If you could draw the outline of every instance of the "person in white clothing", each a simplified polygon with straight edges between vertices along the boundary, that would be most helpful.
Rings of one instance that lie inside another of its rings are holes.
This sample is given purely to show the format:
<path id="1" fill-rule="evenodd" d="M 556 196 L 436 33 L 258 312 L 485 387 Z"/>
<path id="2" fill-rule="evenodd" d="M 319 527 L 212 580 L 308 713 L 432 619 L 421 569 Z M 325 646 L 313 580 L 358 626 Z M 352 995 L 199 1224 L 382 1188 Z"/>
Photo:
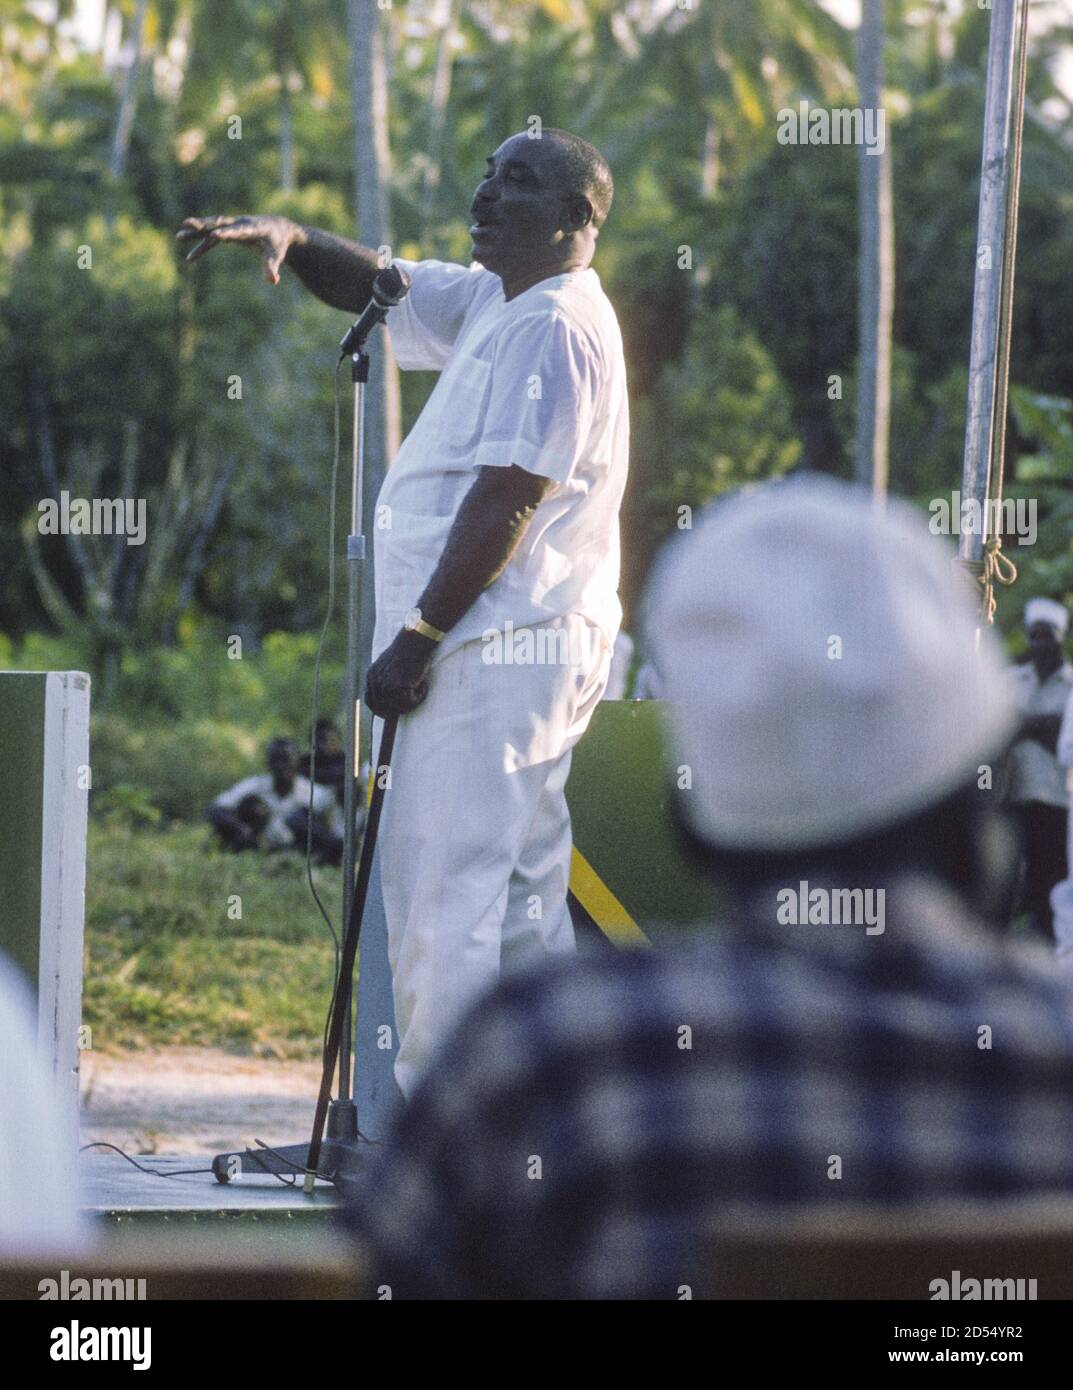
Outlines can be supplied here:
<path id="1" fill-rule="evenodd" d="M 1067 879 L 1069 869 L 1066 852 L 1068 809 L 1066 775 L 1058 751 L 1061 721 L 1073 686 L 1073 668 L 1064 658 L 1062 645 L 1068 626 L 1068 612 L 1061 604 L 1046 598 L 1035 598 L 1025 606 L 1025 625 L 1030 659 L 1010 671 L 1014 697 L 1022 717 L 1020 736 L 1011 747 L 1009 799 L 1020 820 L 1023 844 L 1024 880 L 1022 899 L 1030 929 L 1050 941 L 1054 931 L 1051 897 L 1056 886 Z"/>
<path id="2" fill-rule="evenodd" d="M 564 791 L 572 752 L 605 688 L 620 620 L 618 515 L 628 466 L 628 410 L 622 341 L 616 317 L 590 261 L 613 198 L 611 172 L 595 147 L 568 132 L 548 128 L 507 138 L 491 156 L 472 203 L 473 264 L 397 260 L 413 281 L 407 297 L 387 316 L 387 331 L 401 368 L 441 371 L 438 384 L 386 476 L 374 517 L 376 628 L 364 698 L 374 714 L 400 719 L 380 834 L 381 870 L 399 1038 L 395 1077 L 408 1096 L 431 1053 L 460 1012 L 504 967 L 575 949 L 566 900 L 572 841 Z M 278 217 L 188 219 L 180 233 L 195 260 L 223 240 L 259 249 L 272 283 L 285 262 L 318 298 L 356 314 L 364 307 L 380 265 L 373 251 Z"/>

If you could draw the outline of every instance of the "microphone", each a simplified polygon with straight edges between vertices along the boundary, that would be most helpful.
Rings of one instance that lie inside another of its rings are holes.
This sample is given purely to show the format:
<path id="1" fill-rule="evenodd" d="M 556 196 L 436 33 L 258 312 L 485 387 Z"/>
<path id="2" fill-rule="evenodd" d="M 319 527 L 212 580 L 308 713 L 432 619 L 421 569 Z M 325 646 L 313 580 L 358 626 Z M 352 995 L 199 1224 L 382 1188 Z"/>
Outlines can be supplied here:
<path id="1" fill-rule="evenodd" d="M 393 264 L 379 272 L 374 279 L 369 303 L 340 342 L 340 358 L 347 356 L 360 350 L 372 329 L 384 320 L 389 309 L 401 302 L 411 287 L 411 276 Z"/>

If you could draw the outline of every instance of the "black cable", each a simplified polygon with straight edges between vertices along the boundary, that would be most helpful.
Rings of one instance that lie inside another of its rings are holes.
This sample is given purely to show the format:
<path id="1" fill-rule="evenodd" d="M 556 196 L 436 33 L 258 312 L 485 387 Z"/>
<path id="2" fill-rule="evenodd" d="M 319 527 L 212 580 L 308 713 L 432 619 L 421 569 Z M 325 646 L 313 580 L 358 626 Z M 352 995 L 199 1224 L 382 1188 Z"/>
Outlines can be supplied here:
<path id="1" fill-rule="evenodd" d="M 141 1164 L 115 1144 L 105 1141 L 95 1141 L 81 1146 L 79 1152 L 97 1148 L 112 1150 L 137 1169 L 145 1174 L 162 1178 L 195 1175 L 216 1175 L 212 1167 L 199 1169 L 164 1171 L 150 1168 Z M 298 1174 L 305 1175 L 310 1170 L 294 1163 L 276 1150 L 255 1137 L 254 1143 Z M 262 1171 L 276 1178 L 288 1188 L 297 1185 L 297 1177 L 276 1172 L 260 1163 Z M 247 1147 L 243 1152 L 244 1158 L 256 1164 L 258 1155 Z M 315 1177 L 329 1183 L 334 1181 L 330 1175 L 314 1172 Z M 373 1144 L 381 1142 L 366 1139 L 367 1143 Z"/>
<path id="2" fill-rule="evenodd" d="M 293 1170 L 294 1175 L 276 1173 L 262 1165 L 263 1171 L 271 1173 L 287 1186 L 292 1187 L 297 1185 L 297 1175 L 305 1176 L 312 1171 L 315 1178 L 330 1183 L 334 1183 L 334 1177 L 309 1168 L 294 1162 L 256 1137 L 254 1141 L 261 1149 L 270 1154 L 278 1161 Z M 257 1154 L 247 1148 L 243 1155 L 255 1163 L 258 1161 Z"/>
<path id="3" fill-rule="evenodd" d="M 133 1158 L 116 1145 L 105 1141 L 95 1141 L 81 1146 L 79 1152 L 95 1148 L 101 1148 L 113 1150 L 138 1170 L 149 1175 L 165 1178 L 170 1178 L 189 1175 L 213 1174 L 214 1170 L 210 1167 L 205 1169 L 179 1170 L 168 1172 L 152 1169 L 140 1164 Z"/>

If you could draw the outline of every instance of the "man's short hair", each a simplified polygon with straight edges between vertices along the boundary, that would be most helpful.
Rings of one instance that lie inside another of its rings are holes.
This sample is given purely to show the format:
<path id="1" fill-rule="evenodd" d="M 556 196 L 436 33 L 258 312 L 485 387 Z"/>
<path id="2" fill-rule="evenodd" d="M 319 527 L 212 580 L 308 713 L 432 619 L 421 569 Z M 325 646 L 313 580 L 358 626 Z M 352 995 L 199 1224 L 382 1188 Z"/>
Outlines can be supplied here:
<path id="1" fill-rule="evenodd" d="M 613 181 L 610 169 L 602 154 L 589 142 L 570 132 L 557 128 L 544 128 L 542 137 L 554 141 L 560 156 L 567 194 L 580 194 L 588 198 L 593 208 L 593 226 L 598 229 L 605 221 L 611 206 L 613 197 Z"/>
<path id="2" fill-rule="evenodd" d="M 292 757 L 297 757 L 297 751 L 296 746 L 290 738 L 278 737 L 271 740 L 267 749 L 267 759 L 271 760 L 275 755 L 282 754 Z"/>

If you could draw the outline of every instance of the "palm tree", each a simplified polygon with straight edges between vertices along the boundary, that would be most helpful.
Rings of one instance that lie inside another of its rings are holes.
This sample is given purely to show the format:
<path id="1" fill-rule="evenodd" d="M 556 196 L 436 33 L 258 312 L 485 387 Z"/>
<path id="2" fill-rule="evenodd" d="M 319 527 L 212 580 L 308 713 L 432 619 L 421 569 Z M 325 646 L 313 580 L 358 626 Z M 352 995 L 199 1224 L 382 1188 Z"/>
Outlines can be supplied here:
<path id="1" fill-rule="evenodd" d="M 437 39 L 429 115 L 427 153 L 428 160 L 422 196 L 422 227 L 426 238 L 434 238 L 437 201 L 442 172 L 442 157 L 453 66 L 454 42 L 457 31 L 459 0 L 446 0 L 441 27 Z"/>
<path id="2" fill-rule="evenodd" d="M 136 6 L 129 32 L 130 58 L 123 72 L 120 95 L 113 131 L 109 164 L 109 171 L 114 180 L 121 179 L 125 171 L 131 136 L 137 109 L 139 84 L 142 68 L 142 53 L 145 24 L 150 0 L 137 0 Z"/>
<path id="3" fill-rule="evenodd" d="M 253 89 L 272 94 L 276 104 L 279 156 L 279 188 L 289 192 L 297 187 L 297 146 L 294 130 L 294 93 L 316 90 L 323 96 L 331 91 L 333 58 L 338 45 L 340 9 L 337 0 L 288 0 L 287 5 L 267 5 L 261 0 L 213 0 L 212 4 L 197 4 L 194 9 L 186 105 L 200 116 L 213 108 L 222 93 L 229 92 L 236 97 Z"/>

